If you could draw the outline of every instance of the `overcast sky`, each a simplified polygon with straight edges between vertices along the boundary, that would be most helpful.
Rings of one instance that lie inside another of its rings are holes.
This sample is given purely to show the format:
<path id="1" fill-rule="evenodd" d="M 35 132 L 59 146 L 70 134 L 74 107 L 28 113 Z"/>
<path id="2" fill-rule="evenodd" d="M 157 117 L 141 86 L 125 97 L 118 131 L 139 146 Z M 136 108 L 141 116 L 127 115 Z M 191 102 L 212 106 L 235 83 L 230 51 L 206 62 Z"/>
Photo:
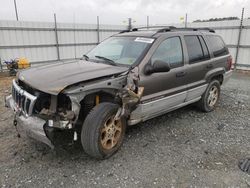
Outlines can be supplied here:
<path id="1" fill-rule="evenodd" d="M 18 9 L 19 17 L 20 20 L 29 21 L 53 21 L 53 13 L 57 14 L 58 22 L 73 22 L 90 23 L 96 23 L 96 16 L 100 16 L 100 22 L 104 24 L 126 24 L 122 22 L 129 17 L 133 18 L 136 24 L 146 24 L 146 16 L 148 15 L 150 19 L 150 24 L 161 24 L 180 23 L 180 17 L 185 15 L 186 11 L 188 15 L 188 21 L 192 21 L 198 19 L 205 19 L 217 17 L 241 16 L 241 11 L 242 7 L 245 7 L 245 17 L 250 17 L 250 0 L 174 0 L 16 0 Z M 0 20 L 15 20 L 14 0 L 0 0 Z"/>

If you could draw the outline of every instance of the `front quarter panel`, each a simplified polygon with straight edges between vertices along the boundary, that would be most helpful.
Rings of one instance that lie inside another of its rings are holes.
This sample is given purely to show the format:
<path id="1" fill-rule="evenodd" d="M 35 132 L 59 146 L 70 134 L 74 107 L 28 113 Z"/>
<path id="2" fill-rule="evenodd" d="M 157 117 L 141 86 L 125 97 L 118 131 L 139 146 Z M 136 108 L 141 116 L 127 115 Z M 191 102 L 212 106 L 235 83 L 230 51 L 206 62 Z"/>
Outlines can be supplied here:
<path id="1" fill-rule="evenodd" d="M 76 98 L 79 103 L 86 95 L 100 91 L 108 91 L 106 92 L 111 93 L 113 92 L 121 89 L 126 85 L 126 81 L 127 75 L 122 75 L 122 76 L 115 78 L 106 79 L 102 81 L 96 81 L 80 84 L 76 86 L 69 87 L 69 88 L 63 91 L 63 93 L 71 97 L 72 97 Z"/>

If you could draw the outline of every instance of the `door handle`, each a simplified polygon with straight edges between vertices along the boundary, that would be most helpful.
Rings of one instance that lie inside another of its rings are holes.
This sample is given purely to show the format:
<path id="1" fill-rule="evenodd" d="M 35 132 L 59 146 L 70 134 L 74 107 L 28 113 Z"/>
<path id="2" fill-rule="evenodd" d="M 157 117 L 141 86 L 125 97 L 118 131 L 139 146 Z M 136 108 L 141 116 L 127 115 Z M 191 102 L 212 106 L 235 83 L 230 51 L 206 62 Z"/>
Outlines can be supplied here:
<path id="1" fill-rule="evenodd" d="M 206 67 L 209 69 L 213 68 L 213 65 L 212 64 L 208 64 Z"/>
<path id="2" fill-rule="evenodd" d="M 176 73 L 176 77 L 182 77 L 186 75 L 186 72 L 183 71 L 181 72 Z"/>

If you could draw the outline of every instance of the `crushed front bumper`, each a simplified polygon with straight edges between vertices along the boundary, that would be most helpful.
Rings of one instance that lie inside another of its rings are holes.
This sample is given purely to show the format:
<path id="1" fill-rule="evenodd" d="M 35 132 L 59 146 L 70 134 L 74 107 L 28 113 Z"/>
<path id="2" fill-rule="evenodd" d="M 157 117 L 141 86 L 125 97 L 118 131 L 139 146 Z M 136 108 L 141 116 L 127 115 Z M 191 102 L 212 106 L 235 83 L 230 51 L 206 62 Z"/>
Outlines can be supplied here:
<path id="1" fill-rule="evenodd" d="M 52 148 L 54 148 L 53 144 L 51 142 L 46 135 L 45 130 L 44 132 L 44 127 L 46 123 L 46 121 L 40 118 L 34 116 L 30 116 L 26 117 L 21 113 L 11 95 L 5 98 L 5 106 L 10 108 L 14 111 L 15 115 L 15 119 L 17 122 L 17 130 L 19 134 L 23 137 L 25 137 L 27 136 L 34 139 L 44 143 L 51 147 Z"/>

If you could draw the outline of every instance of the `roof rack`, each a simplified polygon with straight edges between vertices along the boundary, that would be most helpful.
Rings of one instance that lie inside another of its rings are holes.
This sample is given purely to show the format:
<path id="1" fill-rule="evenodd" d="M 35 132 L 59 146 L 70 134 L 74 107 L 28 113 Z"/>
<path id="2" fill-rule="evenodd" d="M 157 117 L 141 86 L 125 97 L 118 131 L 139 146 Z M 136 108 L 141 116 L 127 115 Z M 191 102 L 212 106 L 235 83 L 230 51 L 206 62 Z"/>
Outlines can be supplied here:
<path id="1" fill-rule="evenodd" d="M 207 27 L 197 28 L 178 28 L 174 26 L 152 26 L 148 27 L 143 27 L 133 28 L 129 30 L 124 30 L 119 33 L 132 32 L 143 30 L 156 30 L 156 33 L 166 32 L 173 31 L 206 31 L 214 33 L 216 32 L 212 29 Z"/>
<path id="2" fill-rule="evenodd" d="M 207 27 L 202 27 L 198 28 L 176 28 L 176 30 L 187 31 L 206 31 L 210 32 L 215 33 L 215 30 L 212 29 Z"/>
<path id="3" fill-rule="evenodd" d="M 158 28 L 162 30 L 163 29 L 169 29 L 170 30 L 175 28 L 177 27 L 171 26 L 162 26 L 158 25 L 160 26 L 147 26 L 149 27 L 145 26 L 145 27 L 132 28 L 132 31 L 145 30 L 147 30 L 152 29 L 150 30 L 155 29 L 156 30 Z"/>
<path id="4" fill-rule="evenodd" d="M 171 31 L 171 29 L 177 28 L 173 26 L 152 26 L 146 27 L 146 26 L 144 27 L 139 27 L 133 28 L 129 30 L 128 28 L 128 30 L 124 30 L 119 33 L 123 33 L 130 32 L 138 31 L 143 30 L 141 31 L 146 30 L 156 30 L 156 32 L 164 32 Z"/>

